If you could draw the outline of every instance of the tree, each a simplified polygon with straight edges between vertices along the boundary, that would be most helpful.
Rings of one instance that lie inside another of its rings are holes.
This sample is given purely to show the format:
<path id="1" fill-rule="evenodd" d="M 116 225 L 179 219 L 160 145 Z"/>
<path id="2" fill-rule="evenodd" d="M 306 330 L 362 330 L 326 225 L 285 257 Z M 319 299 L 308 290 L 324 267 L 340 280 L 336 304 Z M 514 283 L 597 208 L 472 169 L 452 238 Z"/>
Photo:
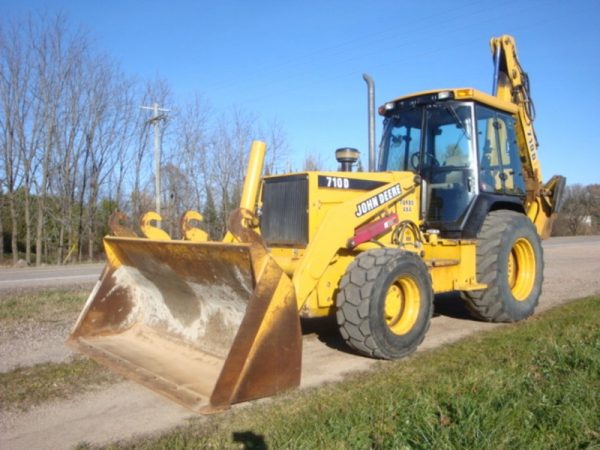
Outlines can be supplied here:
<path id="1" fill-rule="evenodd" d="M 305 157 L 302 170 L 305 171 L 318 171 L 322 169 L 322 164 L 320 156 L 313 153 L 308 153 Z"/>
<path id="2" fill-rule="evenodd" d="M 267 153 L 265 159 L 265 173 L 270 175 L 280 173 L 284 170 L 284 165 L 289 153 L 289 146 L 287 142 L 287 137 L 283 125 L 278 120 L 274 120 L 269 125 L 266 131 L 260 133 L 265 136 L 265 141 L 267 145 Z"/>
<path id="3" fill-rule="evenodd" d="M 596 234 L 600 232 L 600 184 L 594 184 L 586 186 L 591 196 L 591 210 L 592 232 Z"/>
<path id="4" fill-rule="evenodd" d="M 183 172 L 190 186 L 189 193 L 190 197 L 187 202 L 190 208 L 202 211 L 208 192 L 208 186 L 207 177 L 209 173 L 208 162 L 208 155 L 210 140 L 208 133 L 210 108 L 201 96 L 195 95 L 192 100 L 185 104 L 177 119 L 176 128 L 176 154 L 174 159 Z"/>
<path id="5" fill-rule="evenodd" d="M 171 163 L 167 163 L 161 167 L 163 200 L 160 204 L 164 205 L 163 224 L 163 228 L 172 238 L 180 238 L 179 233 L 179 219 L 186 210 L 190 209 L 190 201 L 192 198 L 192 190 L 187 178 L 179 167 Z"/>
<path id="6" fill-rule="evenodd" d="M 56 144 L 59 107 L 66 88 L 66 80 L 72 66 L 78 59 L 75 54 L 78 50 L 64 42 L 67 28 L 66 20 L 62 16 L 58 16 L 52 22 L 45 26 L 30 21 L 29 33 L 28 38 L 31 42 L 35 55 L 35 76 L 36 80 L 34 94 L 39 106 L 36 110 L 37 122 L 42 128 L 40 144 L 36 157 L 38 170 L 42 172 L 36 176 L 38 194 L 37 199 L 36 236 L 36 265 L 40 265 L 42 261 L 42 246 L 45 240 L 47 249 L 48 239 L 44 239 L 44 230 L 47 223 L 46 210 L 51 168 L 51 155 Z"/>
<path id="7" fill-rule="evenodd" d="M 206 192 L 206 199 L 204 208 L 202 211 L 204 222 L 205 229 L 209 235 L 210 239 L 216 240 L 222 237 L 221 232 L 218 221 L 219 215 L 217 211 L 213 197 L 212 190 L 210 187 L 207 187 Z"/>
<path id="8" fill-rule="evenodd" d="M 257 116 L 235 108 L 215 119 L 206 99 L 198 95 L 179 107 L 173 101 L 170 86 L 166 80 L 158 78 L 144 82 L 125 76 L 117 64 L 95 49 L 89 36 L 75 27 L 62 15 L 52 17 L 40 15 L 8 22 L 5 17 L 0 18 L 0 212 L 0 235 L 9 237 L 13 263 L 18 260 L 18 251 L 24 251 L 27 262 L 32 261 L 34 247 L 36 264 L 51 260 L 61 263 L 76 259 L 93 259 L 99 248 L 109 209 L 122 209 L 135 220 L 154 205 L 150 117 L 140 106 L 156 103 L 172 109 L 161 131 L 165 143 L 161 161 L 164 183 L 160 195 L 164 203 L 165 226 L 174 234 L 181 212 L 189 208 L 203 211 L 210 236 L 219 239 L 225 232 L 230 211 L 239 205 L 250 144 L 254 138 L 265 140 L 269 146 L 264 168 L 267 173 L 279 173 L 289 150 L 283 126 L 276 120 L 263 129 L 257 127 Z"/>
<path id="9" fill-rule="evenodd" d="M 230 212 L 239 206 L 247 161 L 248 150 L 256 131 L 254 126 L 256 121 L 255 117 L 240 110 L 234 109 L 227 115 L 222 115 L 219 119 L 212 134 L 211 143 L 208 147 L 208 152 L 205 176 L 212 192 L 213 198 L 217 207 L 218 215 L 217 228 L 219 235 L 223 236 L 227 228 L 227 223 Z"/>
<path id="10" fill-rule="evenodd" d="M 583 186 L 579 184 L 566 186 L 564 193 L 564 202 L 557 221 L 554 227 L 554 235 L 577 235 L 592 232 L 594 227 L 593 218 L 597 217 L 600 206 L 597 185 L 587 186 Z"/>
<path id="11" fill-rule="evenodd" d="M 0 264 L 4 263 L 4 225 L 3 221 L 4 215 L 4 197 L 1 186 L 3 185 L 1 178 L 0 180 Z"/>
<path id="12" fill-rule="evenodd" d="M 0 117 L 0 136 L 1 156 L 0 165 L 3 169 L 3 183 L 2 190 L 6 189 L 5 198 L 8 205 L 11 223 L 11 248 L 13 264 L 17 263 L 18 257 L 17 241 L 18 223 L 15 195 L 22 181 L 21 159 L 23 155 L 19 150 L 19 127 L 26 114 L 27 106 L 26 95 L 29 76 L 26 67 L 26 51 L 20 37 L 20 29 L 13 25 L 7 29 L 0 29 L 0 106 L 2 115 Z"/>

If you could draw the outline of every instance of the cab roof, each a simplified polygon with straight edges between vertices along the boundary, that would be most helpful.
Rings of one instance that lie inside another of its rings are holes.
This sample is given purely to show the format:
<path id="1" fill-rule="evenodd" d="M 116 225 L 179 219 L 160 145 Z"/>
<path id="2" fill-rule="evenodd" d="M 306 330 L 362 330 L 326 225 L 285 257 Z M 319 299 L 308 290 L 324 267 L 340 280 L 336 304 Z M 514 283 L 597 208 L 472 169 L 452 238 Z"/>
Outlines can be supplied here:
<path id="1" fill-rule="evenodd" d="M 429 101 L 440 101 L 453 99 L 460 101 L 475 101 L 488 106 L 513 114 L 518 113 L 518 108 L 515 104 L 498 99 L 498 98 L 473 88 L 450 88 L 448 89 L 440 89 L 423 91 L 398 97 L 380 107 L 380 114 L 385 114 L 386 109 L 386 105 L 413 100 L 416 100 L 421 97 L 425 98 L 429 97 Z"/>

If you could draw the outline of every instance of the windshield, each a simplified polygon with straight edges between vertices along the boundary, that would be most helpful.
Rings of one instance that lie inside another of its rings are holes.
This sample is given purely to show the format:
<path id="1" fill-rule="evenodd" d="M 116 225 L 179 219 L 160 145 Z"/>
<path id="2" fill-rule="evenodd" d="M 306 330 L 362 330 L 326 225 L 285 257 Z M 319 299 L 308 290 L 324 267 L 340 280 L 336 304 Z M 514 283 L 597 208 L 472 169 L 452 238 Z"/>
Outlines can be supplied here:
<path id="1" fill-rule="evenodd" d="M 385 119 L 381 150 L 380 170 L 387 171 L 408 171 L 419 172 L 426 176 L 431 169 L 441 166 L 467 167 L 471 165 L 473 159 L 471 146 L 472 110 L 472 105 L 468 103 L 454 102 L 444 102 L 402 110 Z M 424 133 L 422 129 L 424 123 L 426 128 Z M 423 119 L 423 111 L 427 113 Z M 425 138 L 424 145 L 420 142 Z M 422 155 L 420 151 L 424 147 Z"/>
<path id="2" fill-rule="evenodd" d="M 473 107 L 469 104 L 457 104 L 448 103 L 444 105 L 437 105 L 427 108 L 427 136 L 424 154 L 422 160 L 422 175 L 431 181 L 438 181 L 434 175 L 439 172 L 445 172 L 451 168 L 465 168 L 470 167 L 473 160 L 473 155 L 471 141 L 471 133 L 472 121 L 471 112 Z"/>
<path id="3" fill-rule="evenodd" d="M 384 123 L 384 134 L 382 140 L 380 170 L 385 171 L 406 171 L 415 170 L 410 161 L 412 155 L 416 154 L 418 155 L 421 144 L 422 108 L 414 108 L 410 110 L 400 111 L 397 115 L 387 118 Z"/>
<path id="4" fill-rule="evenodd" d="M 420 174 L 427 187 L 423 192 L 425 208 L 425 221 L 433 227 L 443 223 L 445 228 L 460 227 L 460 223 L 476 192 L 475 154 L 473 116 L 473 102 L 442 101 L 419 105 L 394 111 L 384 122 L 384 133 L 381 146 L 380 171 L 410 171 Z"/>

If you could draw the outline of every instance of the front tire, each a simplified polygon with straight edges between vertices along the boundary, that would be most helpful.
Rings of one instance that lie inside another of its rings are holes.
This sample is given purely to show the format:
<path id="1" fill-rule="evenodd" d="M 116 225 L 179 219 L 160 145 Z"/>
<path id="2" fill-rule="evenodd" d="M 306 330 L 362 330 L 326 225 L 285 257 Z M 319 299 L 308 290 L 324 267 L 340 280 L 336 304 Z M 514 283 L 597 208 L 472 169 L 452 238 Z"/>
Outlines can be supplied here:
<path id="1" fill-rule="evenodd" d="M 363 355 L 385 359 L 397 359 L 412 353 L 423 340 L 430 323 L 433 307 L 433 294 L 430 276 L 423 260 L 413 253 L 394 249 L 375 249 L 359 254 L 348 268 L 340 284 L 340 290 L 336 298 L 337 308 L 336 318 L 342 336 L 349 346 Z"/>
<path id="2" fill-rule="evenodd" d="M 477 280 L 489 286 L 484 290 L 465 292 L 463 296 L 471 313 L 478 319 L 494 322 L 513 322 L 521 320 L 532 315 L 538 303 L 542 288 L 543 276 L 543 252 L 540 238 L 532 222 L 524 215 L 510 210 L 498 210 L 488 214 L 478 235 L 477 252 Z"/>

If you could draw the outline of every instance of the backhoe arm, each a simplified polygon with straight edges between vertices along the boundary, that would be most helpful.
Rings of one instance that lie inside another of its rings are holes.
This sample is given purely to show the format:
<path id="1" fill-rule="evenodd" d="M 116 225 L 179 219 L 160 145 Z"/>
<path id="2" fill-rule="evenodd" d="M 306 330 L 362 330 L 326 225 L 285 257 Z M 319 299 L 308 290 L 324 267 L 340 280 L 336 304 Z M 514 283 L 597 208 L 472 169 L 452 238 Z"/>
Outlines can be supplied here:
<path id="1" fill-rule="evenodd" d="M 494 82 L 493 95 L 502 100 L 513 103 L 518 106 L 518 127 L 523 141 L 521 147 L 521 157 L 525 157 L 526 161 L 524 169 L 527 175 L 527 191 L 537 191 L 541 187 L 542 173 L 537 155 L 538 143 L 533 124 L 535 113 L 534 105 L 530 95 L 529 77 L 522 69 L 517 56 L 515 42 L 511 36 L 506 35 L 491 39 L 490 44 L 494 60 Z"/>
<path id="2" fill-rule="evenodd" d="M 527 198 L 526 203 L 527 214 L 534 223 L 540 235 L 544 238 L 549 237 L 553 221 L 560 206 L 562 194 L 566 181 L 563 176 L 554 176 L 545 186 L 542 181 L 541 168 L 538 157 L 538 142 L 533 124 L 535 117 L 535 109 L 530 93 L 529 77 L 520 64 L 517 54 L 514 38 L 506 35 L 496 38 L 492 38 L 490 42 L 494 63 L 493 95 L 501 100 L 513 103 L 518 107 L 517 120 L 517 136 L 523 168 Z"/>

